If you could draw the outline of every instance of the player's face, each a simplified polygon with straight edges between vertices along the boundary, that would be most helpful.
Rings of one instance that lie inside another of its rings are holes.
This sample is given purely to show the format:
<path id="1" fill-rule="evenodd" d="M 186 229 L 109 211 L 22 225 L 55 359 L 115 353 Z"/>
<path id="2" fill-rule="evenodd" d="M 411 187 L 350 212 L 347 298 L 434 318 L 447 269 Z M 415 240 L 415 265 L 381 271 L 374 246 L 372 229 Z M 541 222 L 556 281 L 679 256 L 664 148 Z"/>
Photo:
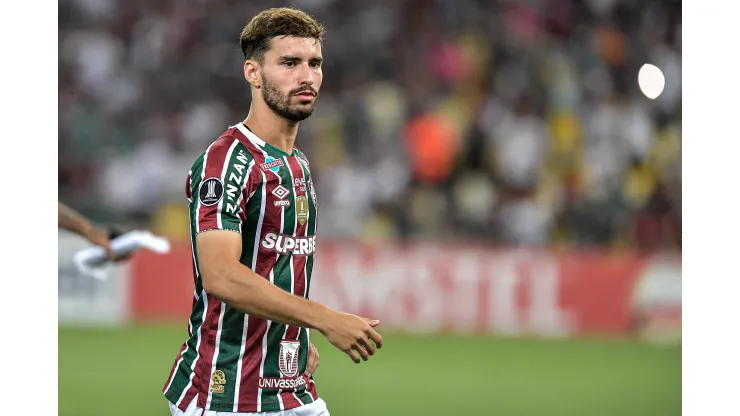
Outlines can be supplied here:
<path id="1" fill-rule="evenodd" d="M 285 37 L 276 37 L 271 40 L 271 48 L 265 53 L 263 69 L 261 76 L 263 98 L 268 107 L 283 118 L 297 122 L 305 119 L 311 115 L 314 109 L 323 77 L 321 46 L 315 39 L 309 38 Z"/>

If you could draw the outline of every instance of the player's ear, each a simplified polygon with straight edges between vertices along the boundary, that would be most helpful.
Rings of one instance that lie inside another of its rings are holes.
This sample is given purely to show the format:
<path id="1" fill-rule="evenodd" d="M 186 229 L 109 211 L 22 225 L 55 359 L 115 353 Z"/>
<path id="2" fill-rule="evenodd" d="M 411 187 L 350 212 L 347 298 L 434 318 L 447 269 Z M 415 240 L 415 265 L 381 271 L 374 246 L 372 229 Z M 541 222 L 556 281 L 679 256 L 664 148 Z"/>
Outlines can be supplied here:
<path id="1" fill-rule="evenodd" d="M 261 78 L 259 75 L 260 68 L 258 63 L 252 59 L 245 61 L 244 66 L 244 74 L 245 78 L 253 87 L 257 88 L 261 88 Z"/>

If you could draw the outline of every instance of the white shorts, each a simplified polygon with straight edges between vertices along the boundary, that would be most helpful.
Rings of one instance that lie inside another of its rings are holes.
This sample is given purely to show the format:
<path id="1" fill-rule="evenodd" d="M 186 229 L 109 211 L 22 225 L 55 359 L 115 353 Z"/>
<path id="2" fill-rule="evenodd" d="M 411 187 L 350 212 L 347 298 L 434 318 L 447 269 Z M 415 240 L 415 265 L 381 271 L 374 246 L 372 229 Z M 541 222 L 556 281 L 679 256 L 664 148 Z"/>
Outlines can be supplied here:
<path id="1" fill-rule="evenodd" d="M 187 408 L 185 412 L 182 411 L 173 404 L 168 402 L 172 416 L 330 416 L 326 403 L 320 398 L 312 403 L 288 410 L 256 413 L 244 413 L 220 412 L 205 410 L 196 406 L 197 400 L 193 400 Z"/>

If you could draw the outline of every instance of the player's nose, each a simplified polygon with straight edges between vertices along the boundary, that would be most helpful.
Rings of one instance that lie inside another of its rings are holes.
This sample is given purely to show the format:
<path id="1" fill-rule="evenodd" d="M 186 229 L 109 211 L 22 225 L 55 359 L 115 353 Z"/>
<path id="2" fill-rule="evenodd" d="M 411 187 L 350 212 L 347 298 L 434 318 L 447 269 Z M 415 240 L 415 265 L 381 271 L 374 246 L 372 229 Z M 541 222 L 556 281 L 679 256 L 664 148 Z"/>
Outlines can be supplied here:
<path id="1" fill-rule="evenodd" d="M 299 83 L 302 85 L 313 85 L 315 81 L 315 75 L 310 66 L 306 64 L 301 66 L 301 70 L 299 72 Z"/>

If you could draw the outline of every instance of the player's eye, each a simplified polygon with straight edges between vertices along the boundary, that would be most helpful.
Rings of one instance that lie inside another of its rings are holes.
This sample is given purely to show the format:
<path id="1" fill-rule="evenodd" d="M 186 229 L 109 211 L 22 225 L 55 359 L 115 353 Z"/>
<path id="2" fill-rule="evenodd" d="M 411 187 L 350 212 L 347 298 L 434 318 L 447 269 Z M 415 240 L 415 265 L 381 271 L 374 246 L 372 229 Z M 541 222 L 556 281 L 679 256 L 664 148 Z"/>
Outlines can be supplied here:
<path id="1" fill-rule="evenodd" d="M 285 65 L 289 67 L 293 67 L 297 65 L 298 64 L 294 61 L 285 61 L 284 64 Z"/>
<path id="2" fill-rule="evenodd" d="M 319 62 L 312 62 L 311 65 L 312 68 L 319 68 L 321 67 L 321 63 Z"/>

